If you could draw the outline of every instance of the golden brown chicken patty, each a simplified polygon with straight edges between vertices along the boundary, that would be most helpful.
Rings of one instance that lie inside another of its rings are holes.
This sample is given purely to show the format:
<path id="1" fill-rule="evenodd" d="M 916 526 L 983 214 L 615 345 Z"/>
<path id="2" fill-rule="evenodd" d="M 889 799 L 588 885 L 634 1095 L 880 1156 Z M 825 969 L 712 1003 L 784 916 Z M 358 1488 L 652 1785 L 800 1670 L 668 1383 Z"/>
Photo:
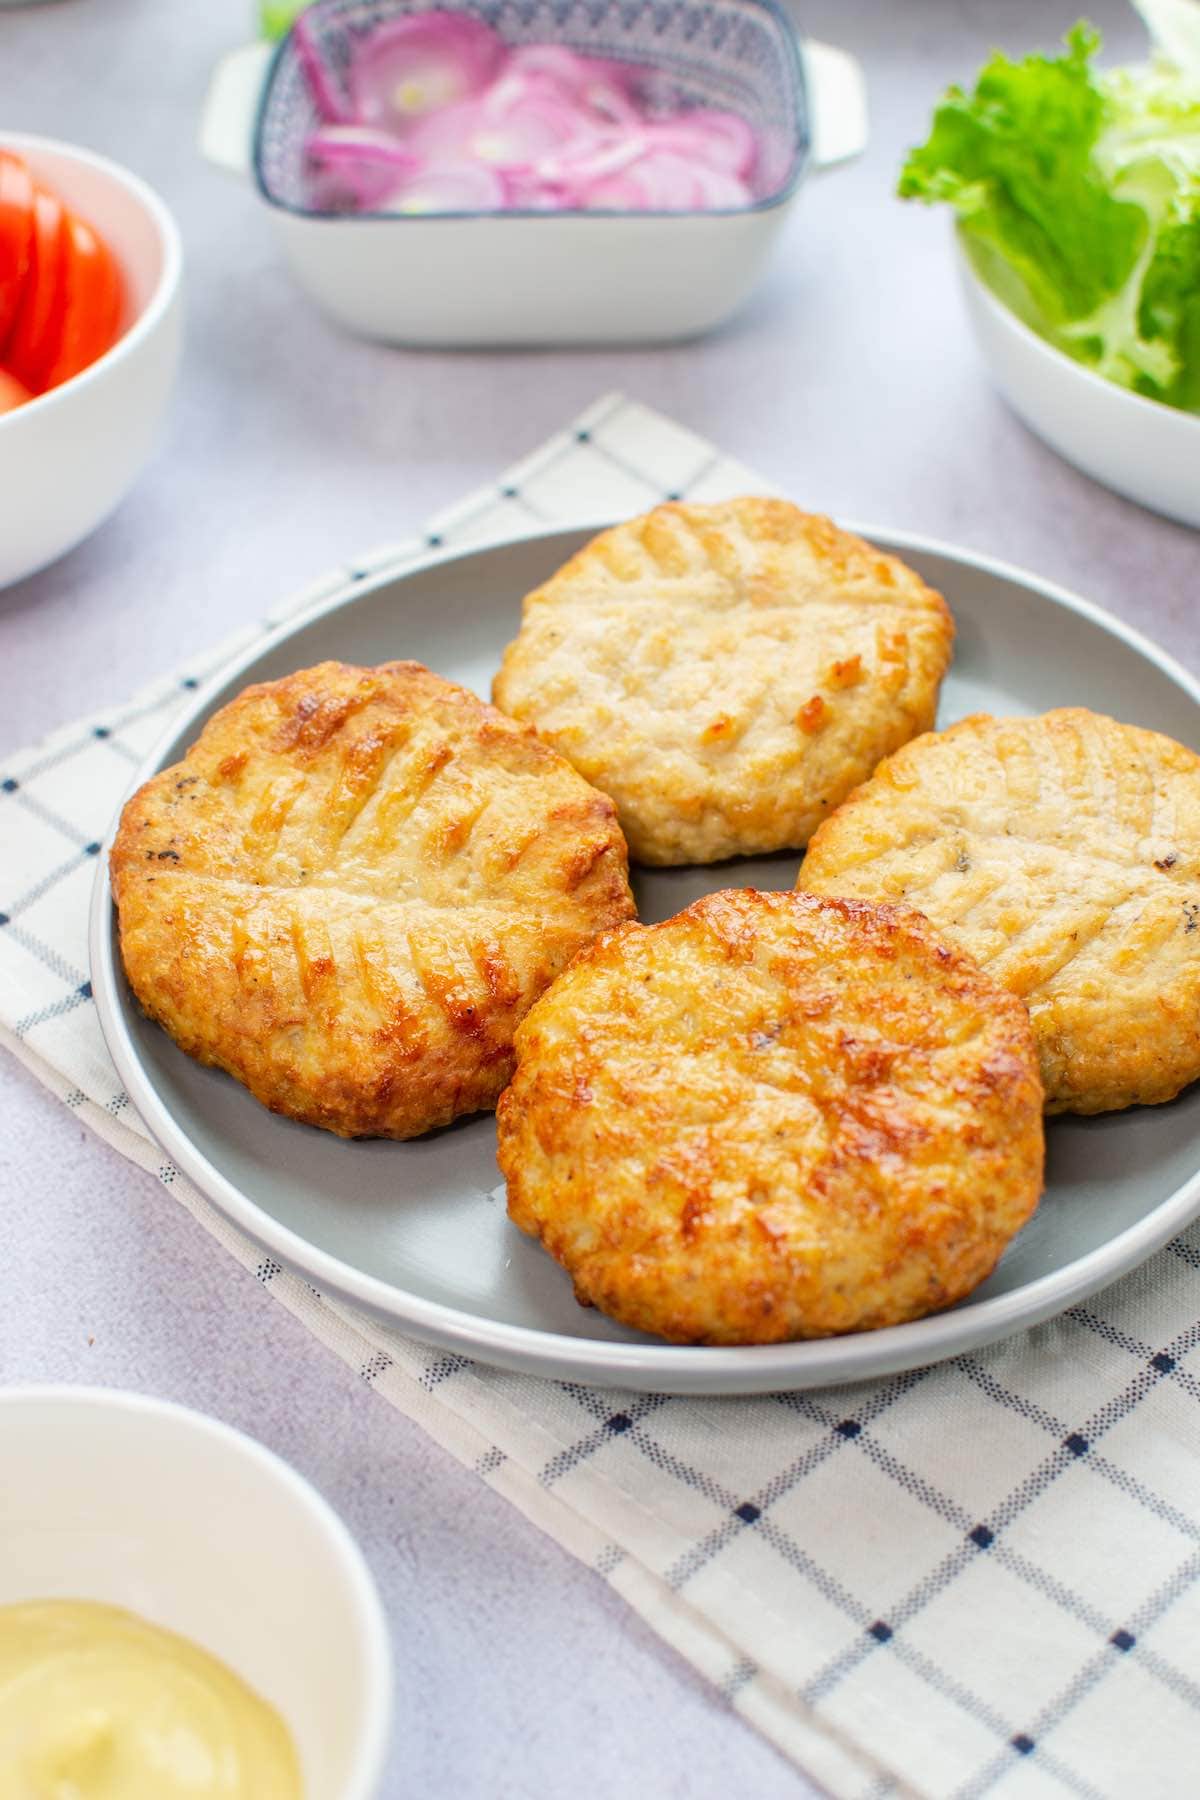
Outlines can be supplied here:
<path id="1" fill-rule="evenodd" d="M 940 936 L 957 945 L 1029 1006 L 1037 1039 L 1048 1110 L 1089 1113 L 1169 1100 L 1200 1075 L 1200 756 L 1164 736 L 1076 707 L 1027 718 L 972 717 L 915 741 L 896 754 L 824 825 L 809 847 L 797 884 L 808 891 L 904 902 L 925 912 Z"/>
<path id="2" fill-rule="evenodd" d="M 744 498 L 713 505 L 665 505 L 597 537 L 524 601 L 521 633 L 506 651 L 492 694 L 504 711 L 533 725 L 593 784 L 614 798 L 633 858 L 651 864 L 697 863 L 803 846 L 820 823 L 881 758 L 933 723 L 940 683 L 951 658 L 954 626 L 944 602 L 912 569 L 831 523 L 780 499 Z"/>
<path id="3" fill-rule="evenodd" d="M 611 802 L 588 786 L 557 754 L 476 697 L 409 661 L 368 669 L 330 662 L 245 691 L 213 716 L 183 760 L 152 778 L 125 807 L 110 861 L 125 970 L 140 1004 L 191 1056 L 229 1071 L 270 1109 L 346 1136 L 410 1137 L 493 1103 L 511 1074 L 513 1031 L 527 1009 L 574 953 L 600 930 L 633 916 L 625 847 Z"/>
<path id="4" fill-rule="evenodd" d="M 981 1282 L 1036 1206 L 1043 1179 L 1042 1096 L 1027 1011 L 909 910 L 790 893 L 714 892 L 659 926 L 625 925 L 595 940 L 537 1003 L 517 1032 L 517 1072 L 498 1105 L 499 1151 L 511 1217 L 570 1271 L 578 1297 L 629 1325 L 678 1342 L 737 1344 L 822 1336 L 892 1325 L 952 1304 Z"/>

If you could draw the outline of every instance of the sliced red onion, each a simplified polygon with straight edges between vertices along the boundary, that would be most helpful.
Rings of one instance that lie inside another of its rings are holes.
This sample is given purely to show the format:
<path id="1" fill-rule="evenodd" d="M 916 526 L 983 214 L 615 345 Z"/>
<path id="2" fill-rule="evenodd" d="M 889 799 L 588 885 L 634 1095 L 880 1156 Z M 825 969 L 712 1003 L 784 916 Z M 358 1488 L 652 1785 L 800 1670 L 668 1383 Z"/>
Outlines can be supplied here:
<path id="1" fill-rule="evenodd" d="M 317 41 L 301 15 L 293 40 L 324 124 L 307 141 L 312 203 L 324 210 L 382 210 L 401 213 L 522 210 L 692 211 L 741 208 L 751 203 L 750 178 L 757 165 L 763 181 L 766 147 L 742 117 L 714 108 L 679 110 L 665 77 L 652 69 L 579 54 L 560 44 L 532 44 L 507 51 L 497 34 L 474 15 L 429 10 L 392 20 L 355 42 L 349 76 L 353 115 L 320 57 Z"/>
<path id="2" fill-rule="evenodd" d="M 570 103 L 573 98 L 573 87 L 560 79 L 552 70 L 514 66 L 514 60 L 510 55 L 497 79 L 489 87 L 484 98 L 489 110 L 499 116 L 512 106 L 539 97 L 558 103 Z"/>
<path id="3" fill-rule="evenodd" d="M 774 194 L 783 187 L 793 168 L 796 152 L 794 138 L 776 128 L 767 127 L 758 135 L 758 152 L 755 169 L 755 189 L 760 196 Z"/>
<path id="4" fill-rule="evenodd" d="M 561 45 L 536 45 L 521 46 L 511 52 L 496 89 L 517 81 L 549 84 L 606 123 L 640 123 L 641 117 L 632 97 L 633 82 L 638 72 L 635 67 L 604 59 L 581 56 Z"/>
<path id="5" fill-rule="evenodd" d="M 652 210 L 690 210 L 704 205 L 698 169 L 682 156 L 658 149 L 647 153 L 625 170 L 621 179 L 643 195 L 641 207 Z M 595 206 L 595 188 L 588 200 L 589 205 Z"/>
<path id="6" fill-rule="evenodd" d="M 306 144 L 307 154 L 315 160 L 326 163 L 366 162 L 404 168 L 416 168 L 421 160 L 393 134 L 370 126 L 342 124 L 324 126 L 310 135 Z"/>
<path id="7" fill-rule="evenodd" d="M 311 210 L 321 213 L 362 213 L 374 211 L 395 185 L 396 170 L 381 164 L 348 163 L 344 164 L 317 164 L 310 171 L 308 185 L 308 202 Z"/>
<path id="8" fill-rule="evenodd" d="M 296 18 L 291 31 L 291 42 L 319 115 L 325 122 L 348 121 L 352 116 L 350 107 L 338 88 L 322 56 L 306 16 L 302 13 Z"/>
<path id="9" fill-rule="evenodd" d="M 699 156 L 714 167 L 741 178 L 749 176 L 756 159 L 758 147 L 756 136 L 747 122 L 737 114 L 706 109 L 695 109 L 681 114 L 675 118 L 656 121 L 654 128 L 656 141 L 666 148 L 676 149 L 682 154 Z"/>
<path id="10" fill-rule="evenodd" d="M 509 104 L 497 117 L 487 107 L 484 119 L 469 140 L 470 152 L 481 160 L 495 166 L 512 168 L 532 164 L 566 145 L 595 138 L 594 127 L 586 115 L 569 102 L 536 95 Z"/>
<path id="11" fill-rule="evenodd" d="M 633 101 L 622 88 L 602 77 L 588 83 L 577 98 L 585 104 L 591 112 L 608 124 L 638 126 L 642 123 L 643 116 Z"/>
<path id="12" fill-rule="evenodd" d="M 403 178 L 391 191 L 379 210 L 407 215 L 463 212 L 497 211 L 505 207 L 509 196 L 504 181 L 496 171 L 479 163 L 466 161 L 429 164 L 423 169 Z"/>
<path id="13" fill-rule="evenodd" d="M 489 98 L 471 100 L 440 109 L 414 127 L 405 141 L 416 154 L 433 159 L 472 158 L 498 169 L 525 170 L 572 141 L 594 138 L 594 128 L 586 116 L 565 100 L 529 92 L 504 104 L 492 105 Z"/>
<path id="14" fill-rule="evenodd" d="M 305 146 L 312 170 L 310 187 L 315 203 L 321 211 L 373 211 L 394 187 L 401 172 L 418 170 L 421 161 L 392 134 L 371 127 L 350 125 L 326 125 L 310 135 Z"/>
<path id="15" fill-rule="evenodd" d="M 505 171 L 504 178 L 508 207 L 515 210 L 548 212 L 565 210 L 574 206 L 575 202 L 572 190 L 561 184 L 545 180 L 532 173 Z"/>
<path id="16" fill-rule="evenodd" d="M 753 202 L 753 194 L 748 185 L 736 176 L 725 171 L 705 168 L 697 171 L 704 197 L 702 203 L 705 210 L 737 210 L 749 207 Z"/>
<path id="17" fill-rule="evenodd" d="M 482 92 L 497 71 L 505 54 L 500 38 L 483 21 L 471 15 L 445 12 L 425 12 L 394 20 L 357 41 L 350 64 L 350 88 L 356 117 L 362 122 L 404 132 L 412 123 L 436 110 Z"/>
<path id="18" fill-rule="evenodd" d="M 631 212 L 651 210 L 645 187 L 627 170 L 579 190 L 573 197 L 573 205 L 585 210 Z"/>
<path id="19" fill-rule="evenodd" d="M 531 44 L 516 47 L 510 51 L 506 61 L 504 74 L 540 77 L 555 82 L 568 93 L 575 93 L 586 78 L 585 60 L 565 46 L 553 44 Z"/>
<path id="20" fill-rule="evenodd" d="M 435 109 L 414 123 L 405 135 L 405 146 L 419 157 L 437 161 L 466 159 L 469 155 L 467 147 L 473 134 L 484 126 L 485 117 L 481 98 L 473 97 Z"/>
<path id="21" fill-rule="evenodd" d="M 639 92 L 646 73 L 635 65 L 621 63 L 610 59 L 583 58 L 587 76 L 577 98 L 606 120 L 616 124 L 644 124 L 645 110 L 639 103 Z"/>
<path id="22" fill-rule="evenodd" d="M 576 186 L 585 185 L 617 173 L 644 154 L 650 141 L 643 131 L 619 133 L 614 131 L 605 135 L 569 142 L 550 155 L 539 160 L 535 165 L 537 175 L 544 180 Z"/>
<path id="23" fill-rule="evenodd" d="M 666 150 L 655 147 L 618 173 L 581 188 L 580 203 L 590 210 L 653 211 L 685 211 L 724 210 L 747 205 L 750 191 L 735 177 Z"/>

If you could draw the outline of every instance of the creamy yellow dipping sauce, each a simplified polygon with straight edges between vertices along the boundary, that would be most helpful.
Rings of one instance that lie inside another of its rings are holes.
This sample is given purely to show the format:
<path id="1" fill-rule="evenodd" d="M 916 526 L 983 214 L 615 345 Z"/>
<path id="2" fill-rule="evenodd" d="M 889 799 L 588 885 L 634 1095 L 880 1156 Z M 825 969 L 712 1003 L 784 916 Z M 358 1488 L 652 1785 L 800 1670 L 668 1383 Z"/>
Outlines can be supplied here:
<path id="1" fill-rule="evenodd" d="M 0 1800 L 302 1800 L 302 1783 L 294 1743 L 280 1716 L 224 1664 L 189 1641 L 118 1608 L 88 1601 L 44 1600 L 0 1607 Z"/>

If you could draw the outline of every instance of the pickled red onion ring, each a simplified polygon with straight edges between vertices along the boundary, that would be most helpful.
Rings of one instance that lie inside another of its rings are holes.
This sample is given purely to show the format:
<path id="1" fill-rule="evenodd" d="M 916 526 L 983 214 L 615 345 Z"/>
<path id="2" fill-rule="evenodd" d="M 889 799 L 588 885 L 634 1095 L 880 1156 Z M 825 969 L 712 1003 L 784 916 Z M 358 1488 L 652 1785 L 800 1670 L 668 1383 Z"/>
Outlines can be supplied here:
<path id="1" fill-rule="evenodd" d="M 704 205 L 699 169 L 685 158 L 669 151 L 655 149 L 648 152 L 626 168 L 619 180 L 644 196 L 641 201 L 642 207 L 653 210 L 688 210 Z M 595 207 L 597 191 L 610 193 L 616 185 L 601 182 L 591 189 L 586 197 L 586 204 Z"/>
<path id="2" fill-rule="evenodd" d="M 506 106 L 497 116 L 485 101 L 485 120 L 470 141 L 472 153 L 484 160 L 502 166 L 516 168 L 527 165 L 567 144 L 591 139 L 595 130 L 586 116 L 568 102 L 531 95 Z"/>
<path id="3" fill-rule="evenodd" d="M 705 210 L 742 210 L 752 205 L 754 197 L 751 190 L 743 180 L 723 170 L 705 169 L 697 171 L 704 196 L 703 205 Z"/>
<path id="4" fill-rule="evenodd" d="M 326 163 L 363 161 L 407 168 L 419 167 L 420 158 L 393 134 L 373 127 L 353 124 L 334 124 L 324 126 L 309 136 L 306 146 L 308 156 Z"/>
<path id="5" fill-rule="evenodd" d="M 527 211 L 560 211 L 572 208 L 576 204 L 572 191 L 561 184 L 545 180 L 534 174 L 506 171 L 504 177 L 509 209 Z"/>
<path id="6" fill-rule="evenodd" d="M 583 59 L 564 45 L 536 43 L 514 47 L 509 53 L 504 72 L 545 77 L 556 82 L 568 92 L 574 91 L 584 80 L 585 67 Z"/>
<path id="7" fill-rule="evenodd" d="M 420 168 L 422 162 L 392 134 L 366 126 L 327 124 L 309 136 L 305 148 L 313 168 L 313 194 L 323 212 L 365 211 L 374 209 L 394 187 L 400 175 Z"/>
<path id="8" fill-rule="evenodd" d="M 654 211 L 720 210 L 745 206 L 750 202 L 750 191 L 736 177 L 663 149 L 653 147 L 619 172 L 584 187 L 579 202 L 589 210 Z"/>
<path id="9" fill-rule="evenodd" d="M 538 161 L 535 172 L 541 179 L 578 187 L 617 173 L 644 154 L 650 142 L 645 133 L 630 133 L 623 134 L 611 133 L 591 141 L 579 140 L 565 144 L 557 152 Z"/>
<path id="10" fill-rule="evenodd" d="M 524 210 L 702 211 L 743 208 L 768 187 L 768 145 L 739 114 L 708 106 L 682 107 L 664 71 L 581 54 L 561 44 L 530 44 L 509 49 L 489 26 L 472 14 L 426 10 L 390 20 L 352 42 L 345 100 L 303 13 L 293 28 L 293 43 L 323 123 L 307 140 L 310 193 L 320 210 L 402 212 Z"/>
<path id="11" fill-rule="evenodd" d="M 353 116 L 351 108 L 338 91 L 330 72 L 323 60 L 307 19 L 301 13 L 292 26 L 291 39 L 301 69 L 320 117 L 327 122 L 350 120 Z"/>
<path id="12" fill-rule="evenodd" d="M 447 105 L 482 92 L 497 71 L 505 54 L 500 38 L 483 21 L 469 14 L 429 12 L 405 16 L 381 26 L 356 44 L 350 63 L 349 80 L 355 115 L 358 121 L 402 131 L 413 121 Z"/>
<path id="13" fill-rule="evenodd" d="M 410 127 L 403 139 L 406 148 L 419 157 L 434 160 L 456 159 L 469 157 L 468 145 L 473 134 L 484 127 L 484 116 L 480 100 L 472 97 L 435 109 Z"/>
<path id="14" fill-rule="evenodd" d="M 510 53 L 500 84 L 519 77 L 555 85 L 564 96 L 594 112 L 604 122 L 637 124 L 642 120 L 632 96 L 638 71 L 632 66 L 605 59 L 580 56 L 562 45 L 536 44 L 519 47 Z"/>
<path id="15" fill-rule="evenodd" d="M 605 178 L 575 196 L 577 206 L 588 210 L 631 212 L 652 210 L 646 191 L 636 178 L 625 172 Z"/>
<path id="16" fill-rule="evenodd" d="M 397 170 L 379 162 L 372 163 L 348 161 L 343 163 L 314 163 L 309 174 L 308 188 L 310 209 L 318 213 L 355 214 L 374 211 L 394 186 L 397 178 Z"/>
<path id="17" fill-rule="evenodd" d="M 434 159 L 472 157 L 497 168 L 528 171 L 539 159 L 594 131 L 588 120 L 566 101 L 533 93 L 493 106 L 490 97 L 466 101 L 437 110 L 412 128 L 405 141 L 416 154 Z"/>
<path id="18" fill-rule="evenodd" d="M 505 207 L 509 196 L 504 181 L 496 171 L 478 162 L 463 161 L 429 164 L 404 178 L 391 190 L 380 209 L 384 212 L 417 215 L 430 213 L 496 211 Z"/>
<path id="19" fill-rule="evenodd" d="M 692 109 L 669 119 L 655 121 L 654 131 L 658 142 L 683 154 L 699 156 L 712 166 L 740 178 L 748 176 L 752 170 L 758 150 L 755 134 L 745 120 L 735 114 L 705 109 Z"/>

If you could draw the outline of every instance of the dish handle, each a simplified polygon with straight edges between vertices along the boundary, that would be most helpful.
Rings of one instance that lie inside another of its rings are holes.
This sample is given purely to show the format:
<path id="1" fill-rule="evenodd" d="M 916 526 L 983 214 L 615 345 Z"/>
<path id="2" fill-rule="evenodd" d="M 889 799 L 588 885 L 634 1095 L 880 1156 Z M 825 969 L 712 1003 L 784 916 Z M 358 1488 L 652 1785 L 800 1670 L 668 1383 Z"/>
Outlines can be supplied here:
<path id="1" fill-rule="evenodd" d="M 813 165 L 816 170 L 830 167 L 858 156 L 866 149 L 869 133 L 865 78 L 860 63 L 849 53 L 820 41 L 804 39 L 802 49 L 812 120 L 813 142 Z"/>
<path id="2" fill-rule="evenodd" d="M 266 73 L 275 47 L 267 43 L 252 43 L 229 53 L 219 61 L 212 75 L 202 111 L 199 133 L 199 146 L 203 155 L 216 166 L 244 177 L 251 171 L 254 128 Z"/>

